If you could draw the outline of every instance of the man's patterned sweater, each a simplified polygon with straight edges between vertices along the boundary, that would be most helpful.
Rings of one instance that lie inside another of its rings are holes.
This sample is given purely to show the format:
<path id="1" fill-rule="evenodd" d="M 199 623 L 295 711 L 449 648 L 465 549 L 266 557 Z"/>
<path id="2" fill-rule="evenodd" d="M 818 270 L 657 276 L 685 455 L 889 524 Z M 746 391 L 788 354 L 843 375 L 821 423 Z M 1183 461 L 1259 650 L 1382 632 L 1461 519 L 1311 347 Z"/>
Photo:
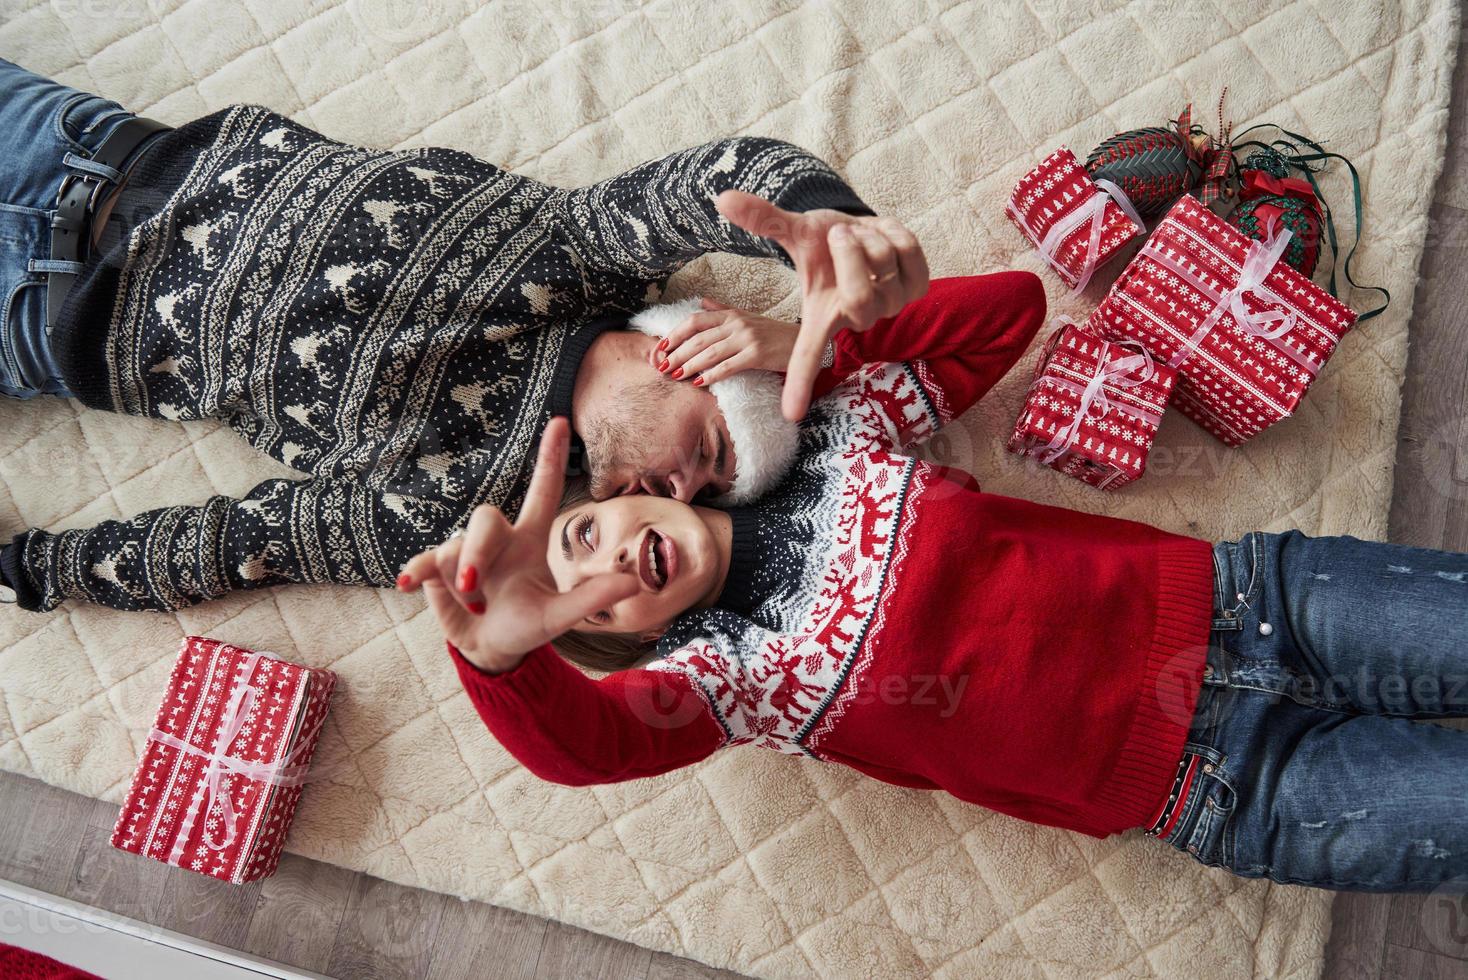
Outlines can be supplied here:
<path id="1" fill-rule="evenodd" d="M 798 211 L 827 207 L 864 215 L 872 213 L 826 164 L 792 145 L 764 138 L 730 138 L 676 153 L 580 190 L 555 188 L 452 150 L 432 148 L 387 152 L 340 144 L 260 107 L 236 106 L 167 134 L 139 165 L 118 207 L 127 234 L 92 258 L 63 310 L 54 340 L 65 381 L 86 405 L 113 411 L 178 420 L 220 418 L 259 450 L 310 476 L 265 481 L 240 500 L 221 496 L 62 533 L 26 530 L 4 549 L 0 567 L 26 609 L 50 609 L 70 597 L 127 609 L 173 609 L 240 589 L 297 581 L 389 585 L 408 557 L 446 538 L 482 502 L 516 512 L 528 479 L 535 441 L 551 414 L 569 415 L 576 372 L 593 339 L 657 296 L 668 275 L 705 252 L 720 251 L 787 261 L 783 250 L 724 221 L 712 204 L 719 191 L 737 187 Z"/>

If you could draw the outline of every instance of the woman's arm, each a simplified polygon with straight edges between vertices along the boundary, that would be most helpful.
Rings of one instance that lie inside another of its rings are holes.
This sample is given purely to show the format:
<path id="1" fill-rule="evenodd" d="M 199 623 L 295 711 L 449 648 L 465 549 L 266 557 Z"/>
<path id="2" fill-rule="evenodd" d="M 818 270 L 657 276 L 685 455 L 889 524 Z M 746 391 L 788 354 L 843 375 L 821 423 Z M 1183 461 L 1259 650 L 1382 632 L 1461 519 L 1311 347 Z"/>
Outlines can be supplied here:
<path id="1" fill-rule="evenodd" d="M 1027 272 L 1005 272 L 988 275 L 935 280 L 926 296 L 904 307 L 900 313 L 863 333 L 845 332 L 837 337 L 834 365 L 821 373 L 815 390 L 840 400 L 845 410 L 863 418 L 875 448 L 903 451 L 930 438 L 937 430 L 965 412 L 996 384 L 1024 354 L 1045 318 L 1046 304 L 1044 289 L 1036 276 Z"/>
<path id="2" fill-rule="evenodd" d="M 908 304 L 895 316 L 879 322 L 866 332 L 842 331 L 835 339 L 834 363 L 820 375 L 816 390 L 822 394 L 869 363 L 923 361 L 932 384 L 940 387 L 953 417 L 962 414 L 1007 373 L 1028 348 L 1045 317 L 1047 303 L 1043 285 L 1032 272 L 1008 271 L 991 274 L 933 280 L 926 296 Z"/>
<path id="3" fill-rule="evenodd" d="M 508 671 L 492 675 L 471 663 L 450 643 L 449 649 L 464 688 L 491 733 L 522 764 L 540 778 L 566 785 L 580 786 L 654 776 L 700 761 L 726 743 L 725 732 L 712 715 L 709 703 L 684 674 L 634 669 L 592 680 L 545 645 L 534 650 Z"/>

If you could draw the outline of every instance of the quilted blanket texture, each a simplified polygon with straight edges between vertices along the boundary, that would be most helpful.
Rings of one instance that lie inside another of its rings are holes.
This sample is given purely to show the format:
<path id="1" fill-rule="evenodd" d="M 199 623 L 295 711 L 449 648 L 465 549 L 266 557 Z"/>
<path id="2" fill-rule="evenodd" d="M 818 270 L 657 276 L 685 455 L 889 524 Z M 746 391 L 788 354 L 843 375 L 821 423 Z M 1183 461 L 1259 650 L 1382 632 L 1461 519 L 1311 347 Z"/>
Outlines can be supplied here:
<path id="1" fill-rule="evenodd" d="M 134 0 L 117 4 L 0 0 L 0 56 L 174 124 L 238 101 L 264 103 L 338 139 L 376 146 L 448 145 L 565 186 L 587 183 L 671 150 L 735 132 L 787 138 L 830 160 L 875 209 L 902 217 L 921 237 L 936 276 L 1040 265 L 1001 211 L 1016 178 L 1062 142 L 1083 154 L 1113 131 L 1173 119 L 1188 101 L 1211 130 L 1223 85 L 1236 129 L 1267 120 L 1327 141 L 1361 168 L 1368 231 L 1357 257 L 1357 280 L 1391 289 L 1391 310 L 1349 334 L 1297 415 L 1231 451 L 1176 414 L 1166 420 L 1145 478 L 1108 496 L 1003 452 L 1037 351 L 930 450 L 935 457 L 970 468 L 990 490 L 1150 521 L 1207 538 L 1297 526 L 1312 532 L 1384 537 L 1415 277 L 1441 158 L 1460 14 L 1455 0 L 740 0 L 553 0 Z M 487 735 L 461 690 L 420 596 L 315 586 L 241 594 L 170 615 L 128 614 L 69 604 L 48 615 L 0 612 L 0 767 L 106 800 L 121 800 L 183 634 L 203 633 L 339 672 L 341 683 L 288 846 L 295 852 L 385 878 L 519 909 L 762 977 L 1318 976 L 1330 921 L 1328 894 L 1232 878 L 1132 833 L 1102 841 L 1023 824 L 941 796 L 890 788 L 840 768 L 747 749 L 721 753 L 698 768 L 622 785 L 573 791 L 533 779 Z M 194 503 L 290 472 L 254 454 L 222 426 L 140 420 L 40 401 L 0 404 L 0 531 L 81 526 L 167 503 Z M 673 295 L 697 291 L 792 318 L 799 308 L 794 278 L 776 264 L 711 256 L 678 275 Z M 1084 317 L 1119 270 L 1118 263 L 1075 300 L 1046 272 L 1053 311 Z M 1350 191 L 1337 166 L 1324 187 L 1350 240 Z M 1361 310 L 1374 296 L 1345 293 Z"/>

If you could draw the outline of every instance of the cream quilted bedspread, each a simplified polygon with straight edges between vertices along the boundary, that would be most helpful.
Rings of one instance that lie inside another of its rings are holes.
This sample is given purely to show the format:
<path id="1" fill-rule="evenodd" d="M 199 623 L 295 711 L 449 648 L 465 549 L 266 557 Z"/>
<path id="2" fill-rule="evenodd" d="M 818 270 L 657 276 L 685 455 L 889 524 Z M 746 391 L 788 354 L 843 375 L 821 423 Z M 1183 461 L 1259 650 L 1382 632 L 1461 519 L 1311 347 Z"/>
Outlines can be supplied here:
<path id="1" fill-rule="evenodd" d="M 1295 419 L 1230 452 L 1177 415 L 1168 420 L 1146 479 L 1112 497 L 1004 455 L 1002 439 L 1018 408 L 1028 362 L 933 450 L 971 468 L 991 490 L 1153 521 L 1205 537 L 1287 527 L 1384 535 L 1413 288 L 1441 153 L 1460 14 L 1453 0 L 1136 0 L 967 2 L 608 0 L 142 0 L 82 3 L 0 0 L 0 55 L 175 124 L 236 101 L 265 103 L 339 139 L 380 146 L 451 145 L 555 183 L 587 183 L 664 152 L 735 132 L 788 138 L 831 160 L 876 209 L 901 216 L 919 233 L 938 276 L 1038 265 L 1000 212 L 1009 186 L 1034 162 L 1063 141 L 1082 154 L 1112 131 L 1173 118 L 1189 99 L 1211 129 L 1221 85 L 1238 126 L 1266 119 L 1326 140 L 1362 168 L 1369 223 L 1358 278 L 1393 290 L 1391 311 L 1349 336 Z M 759 976 L 1087 977 L 1101 975 L 1312 977 L 1320 972 L 1330 913 L 1326 894 L 1234 879 L 1134 835 L 1102 841 L 1026 825 L 941 796 L 892 789 L 835 767 L 752 750 L 729 751 L 692 770 L 618 786 L 576 791 L 543 784 L 520 769 L 476 721 L 420 599 L 362 589 L 308 587 L 244 594 L 167 617 L 70 606 L 49 615 L 0 612 L 0 766 L 97 797 L 120 801 L 182 634 L 204 633 L 338 671 L 342 682 L 288 846 L 296 852 L 387 878 L 520 909 Z M 54 403 L 0 404 L 0 530 L 74 526 L 247 488 L 281 471 L 217 427 L 136 420 Z M 792 278 L 777 266 L 720 258 L 699 262 L 674 282 L 750 307 L 795 312 Z M 1084 316 L 1107 282 L 1074 301 L 1047 275 L 1055 310 Z M 1332 182 L 1330 200 L 1349 214 L 1349 191 Z"/>

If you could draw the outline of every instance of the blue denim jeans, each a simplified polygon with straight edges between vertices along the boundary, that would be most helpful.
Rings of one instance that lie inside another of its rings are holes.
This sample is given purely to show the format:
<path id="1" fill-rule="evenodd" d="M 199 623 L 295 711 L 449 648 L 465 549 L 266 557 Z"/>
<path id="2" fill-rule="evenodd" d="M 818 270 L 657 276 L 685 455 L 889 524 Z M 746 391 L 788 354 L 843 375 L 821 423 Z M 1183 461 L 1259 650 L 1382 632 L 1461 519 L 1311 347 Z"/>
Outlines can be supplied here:
<path id="1" fill-rule="evenodd" d="M 1240 875 L 1329 888 L 1378 891 L 1468 889 L 1468 733 L 1418 719 L 1468 717 L 1468 555 L 1334 537 L 1311 538 L 1297 531 L 1280 534 L 1257 533 L 1215 547 L 1215 619 L 1201 698 L 1186 751 L 1196 756 L 1194 773 L 1176 824 L 1162 838 L 1208 865 L 1224 867 Z"/>
<path id="2" fill-rule="evenodd" d="M 50 227 L 62 178 L 69 172 L 79 172 L 73 161 L 90 156 L 114 127 L 129 115 L 118 104 L 53 82 L 0 58 L 0 133 L 6 134 L 0 153 L 0 304 L 0 394 L 26 399 L 40 394 L 69 395 L 53 357 L 46 327 L 46 271 L 80 271 L 80 264 L 51 261 Z"/>

